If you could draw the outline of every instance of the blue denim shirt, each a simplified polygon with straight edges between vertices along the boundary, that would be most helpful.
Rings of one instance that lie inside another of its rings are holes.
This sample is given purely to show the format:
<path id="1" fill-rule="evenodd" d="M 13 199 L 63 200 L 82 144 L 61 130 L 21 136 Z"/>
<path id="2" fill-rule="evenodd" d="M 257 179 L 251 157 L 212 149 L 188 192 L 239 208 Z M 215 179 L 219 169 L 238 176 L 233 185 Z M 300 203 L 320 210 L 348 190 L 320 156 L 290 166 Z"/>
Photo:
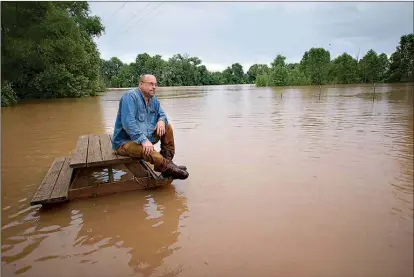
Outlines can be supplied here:
<path id="1" fill-rule="evenodd" d="M 158 121 L 162 119 L 167 127 L 168 123 L 168 120 L 163 110 L 160 105 L 158 98 L 154 96 L 148 100 L 148 108 L 146 107 L 145 100 L 138 88 L 127 91 L 123 96 L 122 96 L 119 103 L 119 107 L 115 123 L 112 141 L 112 148 L 115 149 L 129 141 L 133 141 L 140 144 L 148 140 L 155 143 L 154 130 Z"/>

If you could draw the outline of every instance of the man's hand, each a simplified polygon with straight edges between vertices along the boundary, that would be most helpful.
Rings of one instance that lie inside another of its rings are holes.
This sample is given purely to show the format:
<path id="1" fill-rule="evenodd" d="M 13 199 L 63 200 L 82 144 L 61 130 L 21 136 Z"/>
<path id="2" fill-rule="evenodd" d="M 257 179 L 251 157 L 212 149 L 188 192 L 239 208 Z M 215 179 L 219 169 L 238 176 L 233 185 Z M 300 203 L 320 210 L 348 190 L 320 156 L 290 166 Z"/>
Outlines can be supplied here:
<path id="1" fill-rule="evenodd" d="M 165 122 L 161 120 L 157 122 L 155 129 L 158 136 L 160 137 L 164 135 L 166 131 L 165 130 Z"/>
<path id="2" fill-rule="evenodd" d="M 149 155 L 147 156 L 151 155 L 154 150 L 154 148 L 153 144 L 149 141 L 148 140 L 143 143 L 142 142 L 143 152 L 144 155 Z"/>

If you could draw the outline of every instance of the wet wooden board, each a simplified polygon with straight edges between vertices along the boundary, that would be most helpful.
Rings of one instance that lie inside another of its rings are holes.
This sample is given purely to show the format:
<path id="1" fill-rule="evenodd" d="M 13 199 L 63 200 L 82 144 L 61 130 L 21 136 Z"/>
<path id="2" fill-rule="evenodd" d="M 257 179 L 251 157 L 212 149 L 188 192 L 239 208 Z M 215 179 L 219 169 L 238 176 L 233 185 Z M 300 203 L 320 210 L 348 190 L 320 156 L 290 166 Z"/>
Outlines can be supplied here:
<path id="1" fill-rule="evenodd" d="M 155 180 L 161 180 L 165 178 L 162 177 L 157 175 L 155 171 L 143 160 L 140 160 L 139 162 L 145 170 L 147 170 L 152 178 Z"/>
<path id="2" fill-rule="evenodd" d="M 54 188 L 50 197 L 49 202 L 58 202 L 66 200 L 68 196 L 68 193 L 73 170 L 70 166 L 70 158 L 66 158 Z"/>
<path id="3" fill-rule="evenodd" d="M 80 136 L 77 143 L 76 148 L 71 158 L 70 167 L 73 168 L 96 167 L 100 166 L 120 164 L 127 162 L 132 161 L 131 157 L 124 156 L 116 154 L 112 148 L 112 136 L 108 134 L 92 134 Z"/>
<path id="4" fill-rule="evenodd" d="M 86 137 L 85 135 L 79 137 L 77 142 L 75 151 L 72 156 L 71 158 L 70 167 L 73 168 L 77 168 L 86 167 L 87 156 L 88 144 L 89 140 L 87 135 Z"/>
<path id="5" fill-rule="evenodd" d="M 132 161 L 131 157 L 124 156 L 116 154 L 114 150 L 112 148 L 112 142 L 111 135 L 104 134 L 100 134 L 99 136 L 100 140 L 102 156 L 102 165 L 107 165 L 120 164 L 125 162 Z"/>
<path id="6" fill-rule="evenodd" d="M 90 186 L 81 188 L 73 189 L 69 191 L 69 200 L 73 200 L 78 199 L 95 197 L 125 192 L 146 189 L 167 185 L 171 184 L 172 180 L 168 179 L 157 181 L 147 177 L 142 177 L 144 178 L 139 178 L 127 180 L 121 182 L 117 182 L 100 184 L 97 186 Z"/>
<path id="7" fill-rule="evenodd" d="M 129 157 L 116 154 L 117 158 L 120 160 L 129 161 L 127 160 L 131 160 L 133 159 Z M 112 139 L 112 135 L 109 135 L 110 140 L 111 144 L 112 144 Z M 111 146 L 110 145 L 112 151 L 113 151 L 112 149 L 112 145 Z"/>
<path id="8" fill-rule="evenodd" d="M 102 155 L 100 141 L 99 137 L 96 135 L 89 135 L 88 153 L 87 156 L 87 166 L 93 166 L 102 164 Z"/>
<path id="9" fill-rule="evenodd" d="M 30 203 L 31 205 L 51 203 L 52 202 L 61 202 L 66 200 L 69 188 L 70 180 L 71 180 L 72 170 L 69 165 L 71 159 L 63 157 L 55 159 L 32 199 Z"/>
<path id="10" fill-rule="evenodd" d="M 102 156 L 102 160 L 105 161 L 117 160 L 118 158 L 112 148 L 112 143 L 109 135 L 105 134 L 100 134 L 99 136 L 101 148 Z"/>
<path id="11" fill-rule="evenodd" d="M 107 134 L 101 134 L 97 135 L 90 135 L 89 137 L 88 158 L 86 167 L 90 167 L 105 166 L 110 165 L 121 164 L 127 162 L 132 161 L 132 158 L 127 156 L 117 155 L 112 148 L 112 144 L 111 135 Z"/>

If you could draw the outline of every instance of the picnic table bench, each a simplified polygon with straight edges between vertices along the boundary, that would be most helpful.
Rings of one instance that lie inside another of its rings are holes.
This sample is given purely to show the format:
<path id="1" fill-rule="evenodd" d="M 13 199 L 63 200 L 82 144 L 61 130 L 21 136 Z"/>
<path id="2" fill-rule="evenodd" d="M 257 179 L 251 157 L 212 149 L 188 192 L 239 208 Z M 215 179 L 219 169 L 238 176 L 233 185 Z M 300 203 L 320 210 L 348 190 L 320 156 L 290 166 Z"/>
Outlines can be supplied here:
<path id="1" fill-rule="evenodd" d="M 174 180 L 171 178 L 163 178 L 159 173 L 155 172 L 150 164 L 141 159 L 136 159 L 116 154 L 112 149 L 112 136 L 108 134 L 92 134 L 88 135 L 83 135 L 78 138 L 75 150 L 69 157 L 59 157 L 54 160 L 46 175 L 34 195 L 30 203 L 31 205 L 44 204 L 50 204 L 68 201 L 75 199 L 84 198 L 149 188 L 170 184 Z"/>

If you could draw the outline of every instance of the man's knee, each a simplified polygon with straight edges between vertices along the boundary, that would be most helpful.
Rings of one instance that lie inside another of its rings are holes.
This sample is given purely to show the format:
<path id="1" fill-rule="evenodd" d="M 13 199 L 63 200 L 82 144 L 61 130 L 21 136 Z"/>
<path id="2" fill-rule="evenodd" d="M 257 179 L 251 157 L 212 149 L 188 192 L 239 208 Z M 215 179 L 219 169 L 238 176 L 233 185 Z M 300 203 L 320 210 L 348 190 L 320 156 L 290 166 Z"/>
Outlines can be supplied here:
<path id="1" fill-rule="evenodd" d="M 173 133 L 173 127 L 171 123 L 169 123 L 166 127 L 166 133 Z"/>
<path id="2" fill-rule="evenodd" d="M 132 141 L 127 142 L 127 143 L 120 147 L 121 151 L 124 150 L 128 155 L 129 156 L 135 156 L 133 157 L 141 156 L 142 154 L 142 145 L 138 144 L 137 143 L 133 141 Z"/>

